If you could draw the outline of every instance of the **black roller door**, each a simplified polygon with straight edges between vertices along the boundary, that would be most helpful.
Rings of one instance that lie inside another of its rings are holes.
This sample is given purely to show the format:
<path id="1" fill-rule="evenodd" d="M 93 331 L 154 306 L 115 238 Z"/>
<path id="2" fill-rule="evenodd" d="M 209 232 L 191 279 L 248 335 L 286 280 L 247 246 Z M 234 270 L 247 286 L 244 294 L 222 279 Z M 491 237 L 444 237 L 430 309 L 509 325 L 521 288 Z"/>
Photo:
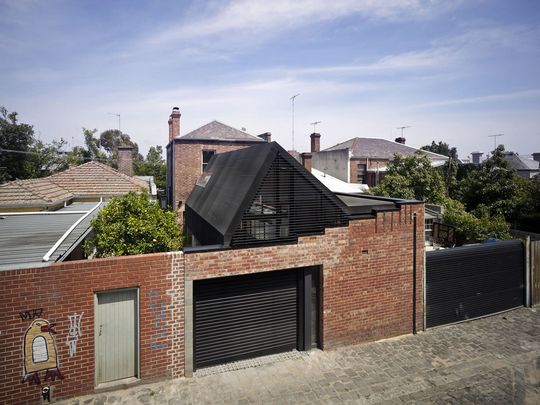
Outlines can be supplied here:
<path id="1" fill-rule="evenodd" d="M 426 319 L 427 327 L 437 326 L 479 317 L 491 314 L 524 305 L 524 254 L 522 242 L 518 240 L 510 240 L 429 252 L 426 255 Z"/>
<path id="2" fill-rule="evenodd" d="M 199 368 L 260 355 L 292 350 L 297 347 L 298 316 L 298 272 L 289 270 L 198 281 L 194 281 L 194 342 L 195 368 Z"/>

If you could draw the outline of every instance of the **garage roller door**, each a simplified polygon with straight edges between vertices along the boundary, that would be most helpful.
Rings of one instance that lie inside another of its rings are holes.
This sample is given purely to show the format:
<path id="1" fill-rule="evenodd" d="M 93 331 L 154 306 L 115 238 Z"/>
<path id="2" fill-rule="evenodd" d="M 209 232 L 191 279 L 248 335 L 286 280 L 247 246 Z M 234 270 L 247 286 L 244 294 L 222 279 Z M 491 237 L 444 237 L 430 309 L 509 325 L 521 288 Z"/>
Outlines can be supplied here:
<path id="1" fill-rule="evenodd" d="M 278 271 L 258 274 L 197 281 L 194 282 L 194 342 L 195 368 L 199 368 L 266 354 L 292 350 L 297 347 L 298 314 L 297 271 Z"/>
<path id="2" fill-rule="evenodd" d="M 495 313 L 524 305 L 524 254 L 522 242 L 518 240 L 510 240 L 430 252 L 426 253 L 426 315 L 427 327 L 431 327 L 483 316 Z"/>

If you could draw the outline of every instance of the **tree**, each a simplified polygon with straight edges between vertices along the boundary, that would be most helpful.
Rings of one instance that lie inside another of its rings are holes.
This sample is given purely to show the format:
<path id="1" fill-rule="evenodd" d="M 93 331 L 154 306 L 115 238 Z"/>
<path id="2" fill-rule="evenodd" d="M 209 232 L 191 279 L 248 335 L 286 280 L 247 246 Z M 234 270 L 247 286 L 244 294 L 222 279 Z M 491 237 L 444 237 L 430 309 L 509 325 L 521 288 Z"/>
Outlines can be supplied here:
<path id="1" fill-rule="evenodd" d="M 33 169 L 32 161 L 28 157 L 32 154 L 31 148 L 35 141 L 33 127 L 30 125 L 18 122 L 17 116 L 17 112 L 10 112 L 4 107 L 0 107 L 0 183 L 15 179 L 24 179 L 32 177 Z"/>
<path id="2" fill-rule="evenodd" d="M 466 211 L 462 203 L 449 199 L 445 203 L 445 210 L 443 218 L 445 223 L 452 225 L 456 228 L 456 243 L 458 246 L 463 244 L 480 242 L 488 238 L 508 239 L 511 237 L 509 233 L 510 227 L 502 215 L 490 216 L 488 210 L 477 211 L 476 216 Z"/>
<path id="3" fill-rule="evenodd" d="M 94 232 L 94 237 L 88 240 L 85 245 L 86 253 L 95 253 L 96 257 L 120 256 L 171 251 L 182 249 L 183 239 L 176 221 L 176 214 L 171 211 L 165 211 L 160 208 L 157 202 L 148 200 L 148 194 L 145 192 L 138 194 L 131 192 L 125 196 L 111 199 L 108 203 L 91 222 Z"/>
<path id="4" fill-rule="evenodd" d="M 119 146 L 130 146 L 133 148 L 132 150 L 133 162 L 139 162 L 143 160 L 142 156 L 139 154 L 139 150 L 138 146 L 136 142 L 132 141 L 130 135 L 123 133 L 119 130 L 115 129 L 110 129 L 101 133 L 99 137 L 99 142 L 100 146 L 104 149 L 112 160 L 113 166 L 117 166 L 116 164 Z"/>
<path id="5" fill-rule="evenodd" d="M 457 151 L 456 147 L 450 147 L 447 143 L 440 141 L 437 143 L 434 141 L 432 141 L 431 145 L 424 145 L 421 149 L 442 155 L 447 156 L 455 160 L 458 158 Z"/>
<path id="6" fill-rule="evenodd" d="M 408 199 L 414 199 L 424 201 L 435 204 L 441 204 L 444 200 L 446 196 L 445 185 L 441 174 L 431 166 L 431 162 L 426 156 L 416 155 L 405 157 L 399 155 L 395 155 L 393 160 L 388 166 L 387 172 L 379 185 L 371 189 L 371 193 L 377 195 Z"/>
<path id="7" fill-rule="evenodd" d="M 156 184 L 157 188 L 162 190 L 165 189 L 166 177 L 166 165 L 163 159 L 162 155 L 163 151 L 161 145 L 150 147 L 149 151 L 146 158 L 143 162 L 135 162 L 135 174 L 143 176 L 153 176 Z"/>
<path id="8" fill-rule="evenodd" d="M 511 218 L 519 205 L 522 194 L 520 187 L 521 182 L 516 172 L 508 164 L 504 157 L 504 146 L 501 145 L 492 152 L 492 156 L 481 163 L 477 170 L 472 170 L 458 183 L 459 193 L 459 197 L 469 212 L 487 207 L 491 216 L 499 214 L 504 215 L 506 219 Z"/>

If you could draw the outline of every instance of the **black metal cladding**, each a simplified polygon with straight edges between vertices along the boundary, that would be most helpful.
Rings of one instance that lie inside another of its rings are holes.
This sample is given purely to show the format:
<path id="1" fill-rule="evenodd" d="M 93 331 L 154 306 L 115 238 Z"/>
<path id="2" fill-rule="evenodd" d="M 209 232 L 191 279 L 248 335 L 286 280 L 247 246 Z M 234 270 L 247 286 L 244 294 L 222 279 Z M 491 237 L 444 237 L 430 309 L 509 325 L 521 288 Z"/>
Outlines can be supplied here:
<path id="1" fill-rule="evenodd" d="M 195 368 L 205 367 L 260 355 L 292 350 L 297 347 L 298 312 L 297 299 L 297 270 L 279 271 L 207 280 L 194 281 L 194 326 Z"/>
<path id="2" fill-rule="evenodd" d="M 513 240 L 428 252 L 426 256 L 426 318 L 427 328 L 483 316 L 524 305 L 524 254 L 522 242 L 518 240 Z"/>
<path id="3" fill-rule="evenodd" d="M 299 235 L 303 235 L 323 233 L 325 228 L 347 225 L 347 218 L 345 212 L 319 188 L 309 181 L 306 176 L 278 153 L 262 182 L 256 195 L 251 204 L 245 211 L 240 223 L 234 231 L 231 242 L 231 246 L 241 246 L 296 241 Z"/>

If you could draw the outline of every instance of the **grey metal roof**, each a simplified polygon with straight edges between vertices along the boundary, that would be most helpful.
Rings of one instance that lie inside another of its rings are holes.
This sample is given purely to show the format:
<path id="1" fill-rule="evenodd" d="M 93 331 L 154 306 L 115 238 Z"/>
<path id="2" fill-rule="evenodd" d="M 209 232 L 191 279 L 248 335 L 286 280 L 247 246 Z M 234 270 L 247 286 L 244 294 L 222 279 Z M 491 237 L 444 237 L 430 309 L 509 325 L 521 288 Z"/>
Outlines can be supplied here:
<path id="1" fill-rule="evenodd" d="M 267 142 L 264 140 L 247 133 L 214 120 L 211 122 L 180 137 L 176 138 L 178 140 L 199 140 L 216 141 L 239 142 L 251 142 L 256 143 Z"/>
<path id="2" fill-rule="evenodd" d="M 78 224 L 70 234 L 59 246 L 51 256 L 49 262 L 43 262 L 43 257 L 72 225 L 85 215 L 79 211 L 87 212 L 96 206 L 97 202 L 86 202 L 82 203 L 75 203 L 54 212 L 32 213 L 27 213 L 19 215 L 0 215 L 0 270 L 47 266 L 57 261 L 62 261 L 72 248 L 77 245 L 90 229 L 90 221 L 100 211 L 100 207 Z M 56 214 L 60 212 L 64 214 Z"/>
<path id="3" fill-rule="evenodd" d="M 504 157 L 511 167 L 517 170 L 522 170 L 539 171 L 539 163 L 531 158 L 527 158 L 516 153 L 512 152 L 505 152 Z"/>
<path id="4" fill-rule="evenodd" d="M 441 160 L 445 161 L 449 158 L 446 156 L 419 149 L 403 144 L 379 138 L 361 138 L 357 137 L 323 150 L 322 152 L 346 149 L 350 149 L 352 153 L 352 157 L 359 158 L 378 158 L 392 160 L 395 154 L 399 154 L 403 156 L 409 156 L 419 152 L 425 155 L 431 160 Z"/>

